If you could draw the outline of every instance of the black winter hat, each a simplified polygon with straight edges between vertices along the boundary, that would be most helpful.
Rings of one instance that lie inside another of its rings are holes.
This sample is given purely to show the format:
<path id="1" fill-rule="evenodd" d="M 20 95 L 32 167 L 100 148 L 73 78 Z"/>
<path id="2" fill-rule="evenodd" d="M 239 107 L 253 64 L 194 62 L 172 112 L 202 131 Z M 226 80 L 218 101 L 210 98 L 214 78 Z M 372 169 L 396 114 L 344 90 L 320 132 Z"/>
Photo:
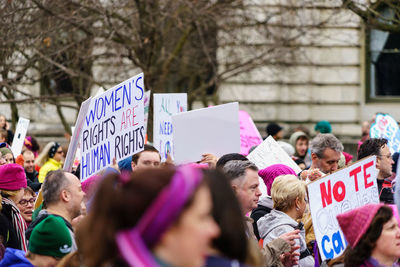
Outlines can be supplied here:
<path id="1" fill-rule="evenodd" d="M 267 135 L 269 135 L 273 136 L 277 134 L 277 133 L 283 129 L 282 127 L 275 123 L 271 123 L 267 125 L 266 130 Z"/>

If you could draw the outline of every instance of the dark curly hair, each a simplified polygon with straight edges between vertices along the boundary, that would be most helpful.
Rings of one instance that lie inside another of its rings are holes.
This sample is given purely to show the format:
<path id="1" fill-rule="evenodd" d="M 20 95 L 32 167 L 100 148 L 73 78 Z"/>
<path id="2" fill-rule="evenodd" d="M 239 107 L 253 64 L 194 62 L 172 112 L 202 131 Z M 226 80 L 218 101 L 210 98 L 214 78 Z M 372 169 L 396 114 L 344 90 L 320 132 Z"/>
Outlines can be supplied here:
<path id="1" fill-rule="evenodd" d="M 361 238 L 357 245 L 352 249 L 349 245 L 345 252 L 344 259 L 345 267 L 349 266 L 358 266 L 360 265 L 371 256 L 372 250 L 376 247 L 376 242 L 382 233 L 383 225 L 387 222 L 393 217 L 393 213 L 391 208 L 387 206 L 382 206 L 377 212 L 365 234 Z"/>
<path id="2" fill-rule="evenodd" d="M 380 150 L 383 146 L 387 145 L 387 140 L 383 138 L 372 138 L 367 140 L 360 146 L 360 147 L 357 158 L 359 160 L 368 156 L 373 155 L 380 156 Z"/>

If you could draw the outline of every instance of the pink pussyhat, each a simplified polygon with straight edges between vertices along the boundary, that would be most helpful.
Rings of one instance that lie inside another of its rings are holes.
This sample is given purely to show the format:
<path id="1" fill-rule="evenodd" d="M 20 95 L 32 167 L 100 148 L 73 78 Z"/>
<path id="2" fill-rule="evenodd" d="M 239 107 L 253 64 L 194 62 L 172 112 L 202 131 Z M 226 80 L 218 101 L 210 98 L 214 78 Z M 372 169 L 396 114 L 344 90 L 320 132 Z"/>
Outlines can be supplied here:
<path id="1" fill-rule="evenodd" d="M 271 195 L 271 192 L 272 184 L 276 177 L 280 176 L 281 175 L 287 175 L 291 174 L 292 175 L 296 175 L 296 172 L 291 168 L 283 164 L 273 164 L 263 169 L 259 170 L 258 175 L 263 179 L 264 183 L 266 186 L 268 195 Z"/>
<path id="2" fill-rule="evenodd" d="M 20 190 L 22 188 L 26 188 L 27 186 L 27 182 L 24 168 L 18 164 L 12 163 L 13 164 L 8 164 L 0 166 L 0 189 L 14 191 Z"/>
<path id="3" fill-rule="evenodd" d="M 340 214 L 336 217 L 344 235 L 347 241 L 353 249 L 357 245 L 361 238 L 366 232 L 378 210 L 384 205 L 382 204 L 367 204 L 367 205 L 354 209 L 345 213 Z"/>

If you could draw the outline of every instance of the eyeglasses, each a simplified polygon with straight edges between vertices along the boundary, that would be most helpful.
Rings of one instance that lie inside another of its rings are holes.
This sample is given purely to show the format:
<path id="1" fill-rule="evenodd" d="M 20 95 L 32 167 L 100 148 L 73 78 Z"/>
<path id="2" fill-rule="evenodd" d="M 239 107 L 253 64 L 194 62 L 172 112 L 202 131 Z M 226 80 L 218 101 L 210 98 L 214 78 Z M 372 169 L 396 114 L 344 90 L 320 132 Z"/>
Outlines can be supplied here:
<path id="1" fill-rule="evenodd" d="M 27 206 L 28 203 L 33 204 L 35 203 L 36 199 L 37 198 L 32 198 L 28 200 L 24 199 L 20 200 L 19 203 L 19 204 L 23 206 Z"/>

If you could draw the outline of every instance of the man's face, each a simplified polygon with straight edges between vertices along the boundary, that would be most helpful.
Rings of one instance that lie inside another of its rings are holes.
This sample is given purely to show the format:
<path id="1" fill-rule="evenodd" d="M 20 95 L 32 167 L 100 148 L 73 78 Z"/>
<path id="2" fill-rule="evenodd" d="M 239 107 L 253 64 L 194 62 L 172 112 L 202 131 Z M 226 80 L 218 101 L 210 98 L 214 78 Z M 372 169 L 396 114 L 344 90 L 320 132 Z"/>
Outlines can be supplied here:
<path id="1" fill-rule="evenodd" d="M 70 184 L 68 185 L 66 189 L 69 193 L 69 199 L 68 208 L 72 218 L 79 216 L 81 212 L 82 202 L 85 196 L 85 194 L 82 190 L 81 184 L 78 178 L 72 174 L 70 173 L 65 173 L 66 178 L 69 180 Z"/>
<path id="2" fill-rule="evenodd" d="M 132 168 L 133 170 L 138 168 L 147 167 L 158 167 L 160 164 L 160 160 L 161 162 L 160 156 L 158 152 L 148 151 L 143 151 L 145 152 L 141 152 L 136 164 L 134 162 L 130 163 L 132 164 Z"/>
<path id="3" fill-rule="evenodd" d="M 26 171 L 26 172 L 30 173 L 34 172 L 34 154 L 32 153 L 27 152 L 23 154 L 24 162 L 24 168 Z"/>
<path id="4" fill-rule="evenodd" d="M 380 148 L 380 156 L 377 157 L 377 169 L 379 169 L 379 172 L 378 177 L 382 179 L 389 178 L 392 174 L 392 165 L 395 163 L 393 162 L 391 153 L 387 145 L 384 145 L 384 146 Z"/>
<path id="5" fill-rule="evenodd" d="M 312 153 L 312 159 L 313 165 L 315 168 L 319 168 L 323 173 L 328 174 L 332 173 L 338 169 L 338 161 L 339 163 L 341 153 L 334 150 L 330 148 L 326 148 L 323 153 L 322 158 L 318 158 L 318 156 L 314 153 Z"/>
<path id="6" fill-rule="evenodd" d="M 233 183 L 232 185 L 238 199 L 241 205 L 242 209 L 245 214 L 257 207 L 258 202 L 260 195 L 261 197 L 261 192 L 259 188 L 259 180 L 257 171 L 252 170 L 248 168 L 245 173 L 245 176 L 241 182 L 239 178 L 238 184 Z"/>

